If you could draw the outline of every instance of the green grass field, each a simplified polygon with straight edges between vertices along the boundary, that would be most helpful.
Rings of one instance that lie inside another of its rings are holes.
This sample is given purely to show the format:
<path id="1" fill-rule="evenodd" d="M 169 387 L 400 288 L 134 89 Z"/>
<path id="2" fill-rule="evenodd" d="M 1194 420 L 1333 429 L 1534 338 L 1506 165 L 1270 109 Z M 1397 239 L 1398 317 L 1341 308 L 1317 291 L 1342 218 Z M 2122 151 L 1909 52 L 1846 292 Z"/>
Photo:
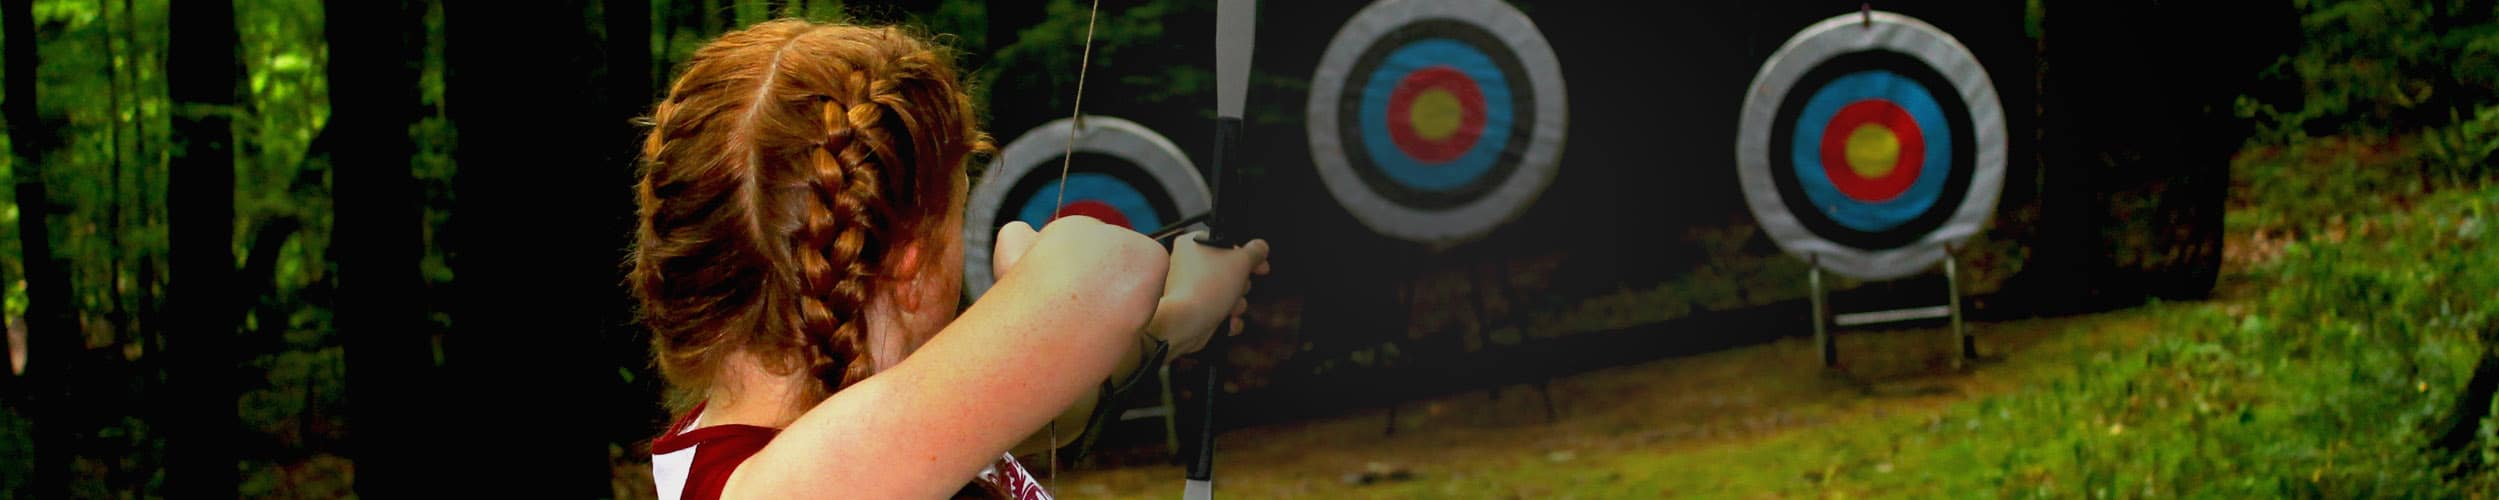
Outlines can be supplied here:
<path id="1" fill-rule="evenodd" d="M 1532 387 L 1510 386 L 1497 398 L 1478 392 L 1403 403 L 1398 434 L 1384 434 L 1384 411 L 1234 431 L 1223 436 L 1218 488 L 1243 497 L 1386 498 L 1904 497 L 2489 497 L 2499 489 L 2499 439 L 2484 418 L 2471 445 L 2451 453 L 2430 444 L 2455 416 L 2454 401 L 2487 344 L 2499 298 L 2499 264 L 2488 244 L 2499 187 L 2375 182 L 2282 184 L 2343 169 L 2397 169 L 2413 155 L 2355 153 L 2345 141 L 2319 141 L 2313 148 L 2242 155 L 2223 282 L 2212 300 L 2152 305 L 2094 315 L 1974 324 L 1987 360 L 1962 373 L 1938 367 L 1950 350 L 1942 332 L 1932 329 L 1844 333 L 1840 345 L 1853 362 L 1845 376 L 1819 370 L 1809 342 L 1798 339 L 1582 374 L 1555 381 L 1551 390 L 1562 417 L 1546 423 Z M 1165 498 L 1178 493 L 1179 467 L 1066 470 L 1056 490 L 1070 497 Z M 2318 198 L 2257 198 L 2245 193 L 2310 189 Z M 2317 199 L 2344 199 L 2340 211 L 2315 205 Z"/>

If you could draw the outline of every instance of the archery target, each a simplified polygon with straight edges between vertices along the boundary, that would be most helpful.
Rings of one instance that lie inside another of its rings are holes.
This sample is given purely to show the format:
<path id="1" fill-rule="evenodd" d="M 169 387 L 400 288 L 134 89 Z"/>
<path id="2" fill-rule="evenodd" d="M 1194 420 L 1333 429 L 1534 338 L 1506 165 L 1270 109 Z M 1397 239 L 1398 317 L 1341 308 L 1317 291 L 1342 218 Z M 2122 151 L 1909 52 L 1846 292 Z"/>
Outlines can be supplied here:
<path id="1" fill-rule="evenodd" d="M 1211 210 L 1212 196 L 1204 179 L 1184 153 L 1166 138 L 1134 122 L 1111 117 L 1087 116 L 1080 129 L 1073 120 L 1062 119 L 1045 124 L 1018 137 L 1001 150 L 978 184 L 971 189 L 965 212 L 965 294 L 976 300 L 997 279 L 990 267 L 997 231 L 1011 221 L 1023 221 L 1038 229 L 1057 216 L 1082 215 L 1143 232 Z M 1063 183 L 1060 174 L 1072 132 L 1075 136 L 1073 157 Z"/>
<path id="2" fill-rule="evenodd" d="M 1526 15 L 1498 0 L 1390 1 L 1375 2 L 1354 16 L 1333 38 L 1318 65 L 1308 103 L 1308 135 L 1315 166 L 1333 198 L 1367 226 L 1384 235 L 1435 245 L 1448 245 L 1476 238 L 1523 212 L 1552 180 L 1563 144 L 1567 110 L 1559 63 L 1546 40 Z"/>
<path id="3" fill-rule="evenodd" d="M 1744 101 L 1737 144 L 1738 169 L 1748 206 L 1766 232 L 1788 253 L 1813 261 L 1837 273 L 1863 279 L 1892 279 L 1922 272 L 1944 257 L 1944 246 L 1965 240 L 1984 226 L 2000 194 L 2007 156 L 2004 111 L 1989 77 L 1974 55 L 1954 37 L 1916 19 L 1891 12 L 1846 13 L 1813 25 L 1793 36 L 1763 64 Z"/>

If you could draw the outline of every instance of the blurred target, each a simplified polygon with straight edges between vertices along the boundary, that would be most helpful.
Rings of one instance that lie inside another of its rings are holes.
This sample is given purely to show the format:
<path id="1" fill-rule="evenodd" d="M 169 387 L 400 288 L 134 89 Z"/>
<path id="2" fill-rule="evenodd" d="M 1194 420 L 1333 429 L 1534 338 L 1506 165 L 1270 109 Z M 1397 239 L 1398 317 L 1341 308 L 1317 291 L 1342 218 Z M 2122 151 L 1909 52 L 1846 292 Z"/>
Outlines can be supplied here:
<path id="1" fill-rule="evenodd" d="M 1308 103 L 1308 134 L 1314 162 L 1332 197 L 1373 231 L 1410 241 L 1447 245 L 1479 237 L 1524 211 L 1553 179 L 1563 141 L 1567 110 L 1559 63 L 1542 34 L 1522 12 L 1498 0 L 1378 1 L 1354 16 L 1333 38 L 1316 70 Z"/>
<path id="2" fill-rule="evenodd" d="M 1881 11 L 1841 15 L 1818 23 L 1796 34 L 1764 63 L 1744 101 L 1737 144 L 1738 169 L 1747 203 L 1766 233 L 1790 254 L 1817 261 L 1832 271 L 1863 279 L 1891 279 L 1920 272 L 1942 259 L 1943 247 L 1966 239 L 1984 226 L 2001 192 L 2007 155 L 2004 113 L 1990 78 L 1972 53 L 1952 36 L 1914 18 Z"/>
<path id="3" fill-rule="evenodd" d="M 1064 119 L 1049 122 L 1020 136 L 1004 147 L 981 180 L 971 189 L 965 215 L 965 291 L 967 298 L 978 298 L 997 279 L 990 267 L 996 231 L 1012 221 L 1023 221 L 1038 229 L 1059 216 L 1082 215 L 1143 232 L 1210 210 L 1212 196 L 1200 173 L 1186 155 L 1166 138 L 1134 122 L 1112 117 L 1086 116 L 1080 130 L 1075 121 Z M 1072 133 L 1076 134 L 1073 159 L 1063 183 L 1060 169 Z"/>

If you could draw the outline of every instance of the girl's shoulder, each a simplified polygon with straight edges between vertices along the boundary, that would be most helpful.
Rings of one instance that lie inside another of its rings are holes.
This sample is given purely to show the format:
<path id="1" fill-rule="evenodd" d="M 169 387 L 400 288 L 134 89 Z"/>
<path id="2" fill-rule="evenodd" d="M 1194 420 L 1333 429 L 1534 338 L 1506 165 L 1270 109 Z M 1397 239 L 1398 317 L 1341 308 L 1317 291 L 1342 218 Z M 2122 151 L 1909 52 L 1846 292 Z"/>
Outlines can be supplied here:
<path id="1" fill-rule="evenodd" d="M 751 425 L 729 424 L 692 428 L 703 411 L 703 405 L 699 404 L 651 443 L 653 476 L 659 498 L 666 500 L 707 500 L 719 498 L 723 487 L 738 465 L 758 452 L 778 434 L 778 429 Z"/>

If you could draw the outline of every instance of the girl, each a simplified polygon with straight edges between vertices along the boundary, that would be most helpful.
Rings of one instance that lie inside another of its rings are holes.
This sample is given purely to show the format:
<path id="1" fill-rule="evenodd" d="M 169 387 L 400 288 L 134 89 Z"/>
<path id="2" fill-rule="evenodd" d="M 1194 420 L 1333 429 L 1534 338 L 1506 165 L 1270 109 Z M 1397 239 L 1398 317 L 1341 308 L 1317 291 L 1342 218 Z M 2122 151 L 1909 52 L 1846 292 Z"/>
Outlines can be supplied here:
<path id="1" fill-rule="evenodd" d="M 1037 232 L 1019 222 L 1001 230 L 994 266 L 1002 277 L 980 302 L 958 312 L 967 162 L 995 148 L 976 125 L 972 106 L 945 50 L 901 30 L 781 20 L 730 33 L 697 51 L 651 117 L 638 186 L 639 224 L 628 277 L 653 336 L 656 363 L 669 384 L 675 423 L 653 442 L 654 474 L 662 498 L 835 496 L 853 498 L 928 498 L 955 493 L 1024 498 L 1047 496 L 1007 451 L 1062 415 L 1083 415 L 1109 383 L 1151 369 L 1161 353 L 1183 354 L 1203 346 L 1218 321 L 1238 321 L 1249 274 L 1265 272 L 1264 241 L 1225 251 L 1182 240 L 1169 253 L 1141 234 L 1081 217 L 1062 218 Z"/>

